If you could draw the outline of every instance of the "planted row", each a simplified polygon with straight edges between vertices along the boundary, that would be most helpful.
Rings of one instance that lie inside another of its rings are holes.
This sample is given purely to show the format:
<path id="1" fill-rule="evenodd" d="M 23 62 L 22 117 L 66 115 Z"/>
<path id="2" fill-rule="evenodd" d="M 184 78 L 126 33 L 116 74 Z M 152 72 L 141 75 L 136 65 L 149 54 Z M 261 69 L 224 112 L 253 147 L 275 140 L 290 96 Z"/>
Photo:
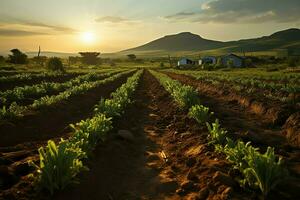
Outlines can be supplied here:
<path id="1" fill-rule="evenodd" d="M 184 105 L 184 108 L 189 109 L 188 116 L 196 120 L 201 125 L 206 125 L 209 133 L 208 137 L 209 143 L 215 146 L 215 150 L 226 155 L 228 160 L 232 163 L 234 168 L 240 171 L 242 177 L 239 181 L 242 187 L 250 187 L 256 189 L 260 189 L 265 198 L 273 187 L 274 188 L 287 174 L 287 171 L 284 166 L 281 158 L 277 157 L 274 152 L 274 148 L 269 147 L 265 153 L 260 153 L 259 149 L 251 146 L 250 142 L 245 144 L 242 140 L 234 141 L 228 137 L 228 132 L 223 128 L 221 126 L 217 118 L 214 123 L 210 123 L 214 113 L 210 111 L 208 107 L 201 105 L 195 90 L 183 85 L 177 81 L 173 80 L 166 76 L 157 72 L 151 71 L 151 72 L 171 94 L 176 102 L 181 106 Z M 182 91 L 187 94 L 182 98 L 178 98 L 176 94 L 178 91 Z"/>
<path id="2" fill-rule="evenodd" d="M 64 77 L 69 75 L 70 74 L 62 73 L 46 73 L 42 72 L 44 73 L 35 73 L 37 74 L 28 73 L 18 74 L 10 76 L 4 76 L 0 77 L 0 83 L 14 82 L 17 81 L 24 81 L 31 80 L 39 78 L 44 79 L 42 78 Z"/>
<path id="3" fill-rule="evenodd" d="M 242 91 L 246 93 L 251 94 L 255 93 L 257 89 L 264 90 L 264 92 L 259 94 L 261 94 L 268 98 L 285 102 L 292 100 L 292 103 L 296 103 L 295 95 L 300 92 L 299 79 L 296 75 L 295 79 L 288 79 L 283 83 L 270 82 L 258 79 L 255 77 L 247 77 L 234 75 L 230 75 L 222 73 L 204 72 L 197 72 L 173 70 L 167 70 L 175 73 L 183 74 L 195 77 L 198 80 L 204 81 L 210 84 L 223 87 L 224 83 L 231 84 L 231 88 L 233 88 L 237 91 Z M 290 99 L 288 96 L 291 94 L 295 96 Z M 280 95 L 277 94 L 280 93 Z"/>
<path id="4" fill-rule="evenodd" d="M 102 78 L 107 77 L 119 71 L 112 71 L 111 69 L 111 72 L 103 73 L 105 74 L 91 73 L 79 76 L 71 80 L 64 83 L 60 83 L 44 82 L 43 83 L 30 86 L 18 87 L 13 88 L 15 89 L 4 91 L 5 92 L 0 92 L 0 105 L 6 105 L 6 106 L 14 102 L 18 103 L 18 102 L 30 97 L 40 97 L 47 94 L 48 93 L 57 93 L 65 90 L 85 82 L 95 81 Z"/>
<path id="5" fill-rule="evenodd" d="M 74 96 L 85 93 L 86 92 L 101 85 L 111 82 L 124 75 L 131 73 L 134 70 L 132 70 L 128 71 L 122 72 L 102 80 L 100 80 L 93 82 L 85 82 L 79 85 L 75 86 L 56 95 L 49 96 L 45 96 L 37 100 L 35 100 L 33 104 L 26 106 L 20 106 L 15 103 L 13 103 L 7 108 L 4 106 L 0 111 L 0 120 L 11 120 L 16 118 L 21 117 L 27 112 L 31 110 L 36 110 L 49 107 L 50 106 L 54 105 L 64 100 L 66 100 L 73 96 Z"/>
<path id="6" fill-rule="evenodd" d="M 38 187 L 48 190 L 52 195 L 55 190 L 61 190 L 71 183 L 79 183 L 76 178 L 77 174 L 84 170 L 89 170 L 82 162 L 89 157 L 99 141 L 103 141 L 108 133 L 112 128 L 112 121 L 114 117 L 120 116 L 124 109 L 131 101 L 132 96 L 137 86 L 142 73 L 142 71 L 137 71 L 132 77 L 128 78 L 127 82 L 114 92 L 111 99 L 102 99 L 96 107 L 95 105 L 95 116 L 90 119 L 83 120 L 75 125 L 71 125 L 73 132 L 72 136 L 67 140 L 61 140 L 57 145 L 53 140 L 48 141 L 48 146 L 39 148 L 40 161 L 39 165 L 35 164 L 31 162 L 32 165 L 36 167 L 35 180 Z M 115 112 L 110 112 L 112 110 Z"/>

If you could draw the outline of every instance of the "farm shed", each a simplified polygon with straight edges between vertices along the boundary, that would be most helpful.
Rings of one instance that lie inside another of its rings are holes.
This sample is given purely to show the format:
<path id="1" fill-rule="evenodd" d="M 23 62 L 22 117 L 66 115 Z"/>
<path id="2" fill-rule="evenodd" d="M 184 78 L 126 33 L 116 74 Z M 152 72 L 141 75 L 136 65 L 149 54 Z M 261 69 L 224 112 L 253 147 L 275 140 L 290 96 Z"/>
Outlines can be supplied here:
<path id="1" fill-rule="evenodd" d="M 244 65 L 244 58 L 241 57 L 234 54 L 229 54 L 221 57 L 221 62 L 223 66 L 241 67 L 245 66 Z"/>
<path id="2" fill-rule="evenodd" d="M 215 65 L 217 62 L 217 58 L 213 56 L 207 56 L 203 57 L 200 61 L 199 59 L 199 64 L 210 64 Z"/>
<path id="3" fill-rule="evenodd" d="M 187 58 L 183 58 L 178 61 L 177 66 L 192 65 L 196 64 L 195 63 L 195 62 Z"/>

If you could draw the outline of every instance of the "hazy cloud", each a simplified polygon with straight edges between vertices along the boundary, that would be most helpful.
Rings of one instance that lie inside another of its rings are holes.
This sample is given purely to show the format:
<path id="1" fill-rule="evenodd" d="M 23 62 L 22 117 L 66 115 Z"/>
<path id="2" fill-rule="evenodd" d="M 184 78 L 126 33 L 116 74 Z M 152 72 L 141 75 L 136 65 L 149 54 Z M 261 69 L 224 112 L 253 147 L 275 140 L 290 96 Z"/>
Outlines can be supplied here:
<path id="1" fill-rule="evenodd" d="M 102 16 L 104 17 L 100 17 L 95 20 L 97 22 L 101 23 L 105 22 L 114 23 L 121 23 L 128 22 L 132 21 L 118 16 Z"/>
<path id="2" fill-rule="evenodd" d="M 193 16 L 197 13 L 191 12 L 180 12 L 178 13 L 177 13 L 173 15 L 166 16 L 163 18 L 168 19 L 180 19 L 192 16 Z"/>
<path id="3" fill-rule="evenodd" d="M 195 13 L 192 15 L 180 15 L 179 19 L 177 14 L 164 17 L 165 19 L 170 20 L 183 20 L 191 22 L 200 22 L 205 23 L 209 22 L 220 23 L 262 23 L 271 21 L 281 23 L 292 22 L 296 22 L 300 21 L 300 0 L 237 0 L 213 0 L 205 3 L 199 8 L 199 12 Z"/>
<path id="4" fill-rule="evenodd" d="M 53 25 L 48 24 L 30 20 L 18 19 L 11 17 L 5 16 L 1 16 L 0 23 L 0 27 L 3 27 L 2 32 L 3 30 L 2 35 L 3 35 L 7 34 L 10 30 L 14 36 L 37 35 L 46 35 L 65 34 L 69 34 L 77 32 L 78 31 L 74 29 L 69 27 Z M 22 26 L 22 28 L 19 27 Z"/>
<path id="5" fill-rule="evenodd" d="M 30 21 L 21 21 L 21 19 L 18 23 L 18 24 L 30 26 L 37 27 L 48 28 L 54 31 L 60 32 L 71 33 L 76 32 L 76 30 L 72 28 L 60 26 L 50 25 L 42 23 Z"/>
<path id="6" fill-rule="evenodd" d="M 0 36 L 7 36 L 11 37 L 20 36 L 27 36 L 42 35 L 48 35 L 47 33 L 43 33 L 28 31 L 20 30 L 6 29 L 2 29 L 1 27 L 0 32 Z"/>

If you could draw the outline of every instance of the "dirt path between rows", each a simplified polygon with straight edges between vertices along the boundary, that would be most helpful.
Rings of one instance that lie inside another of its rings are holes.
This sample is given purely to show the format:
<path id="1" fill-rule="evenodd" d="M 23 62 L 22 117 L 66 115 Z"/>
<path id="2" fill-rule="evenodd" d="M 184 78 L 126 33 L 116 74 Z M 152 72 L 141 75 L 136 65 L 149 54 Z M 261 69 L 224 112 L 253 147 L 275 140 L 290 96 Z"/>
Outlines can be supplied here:
<path id="1" fill-rule="evenodd" d="M 165 73 L 170 77 L 181 82 L 181 83 L 192 86 L 197 89 L 202 104 L 208 107 L 213 111 L 215 116 L 220 120 L 223 127 L 227 129 L 234 138 L 240 138 L 246 141 L 251 141 L 253 145 L 260 147 L 264 151 L 267 146 L 275 147 L 276 153 L 282 156 L 287 160 L 287 164 L 291 175 L 296 179 L 292 181 L 298 186 L 295 188 L 300 188 L 300 148 L 290 146 L 286 138 L 282 133 L 282 127 L 272 127 L 263 117 L 252 112 L 235 101 L 229 101 L 224 97 L 212 91 L 203 90 L 200 82 L 190 77 L 173 73 Z"/>
<path id="2" fill-rule="evenodd" d="M 54 197 L 46 193 L 35 193 L 25 185 L 21 185 L 19 190 L 10 190 L 3 196 L 13 200 L 17 199 L 62 200 L 68 199 L 77 200 L 152 200 L 221 200 L 225 199 L 236 200 L 257 200 L 261 198 L 258 192 L 241 189 L 235 179 L 238 176 L 223 156 L 215 153 L 212 146 L 207 144 L 207 131 L 205 126 L 201 126 L 187 116 L 187 111 L 181 110 L 155 78 L 146 70 L 133 97 L 134 103 L 128 107 L 122 117 L 114 121 L 114 128 L 105 142 L 99 144 L 87 164 L 91 171 L 82 173 L 79 177 L 80 184 L 70 186 L 63 191 L 57 191 Z M 292 185 L 296 182 L 287 182 L 276 188 L 268 200 L 283 199 L 293 200 L 300 196 L 298 190 Z"/>
<path id="3" fill-rule="evenodd" d="M 74 96 L 67 100 L 62 102 L 57 105 L 53 106 L 46 110 L 41 110 L 25 116 L 14 122 L 4 122 L 0 124 L 0 147 L 6 147 L 15 145 L 26 142 L 42 141 L 63 135 L 66 133 L 70 132 L 69 124 L 78 122 L 82 119 L 90 117 L 93 113 L 93 106 L 102 98 L 108 98 L 110 94 L 123 84 L 131 73 L 130 74 L 123 76 L 112 82 L 101 85 L 98 87 L 90 90 L 83 94 Z"/>
<path id="4" fill-rule="evenodd" d="M 90 170 L 80 177 L 81 183 L 62 192 L 57 194 L 54 199 L 60 200 L 67 199 L 87 199 L 91 200 L 95 199 L 108 200 L 157 200 L 168 199 L 172 200 L 187 199 L 224 199 L 231 195 L 234 197 L 240 197 L 239 194 L 233 194 L 231 189 L 226 184 L 220 183 L 217 179 L 222 175 L 230 180 L 232 179 L 222 172 L 228 170 L 228 164 L 215 158 L 211 152 L 208 156 L 203 156 L 210 150 L 205 144 L 206 135 L 200 135 L 199 131 L 205 132 L 200 128 L 191 120 L 186 117 L 186 113 L 178 108 L 169 95 L 152 75 L 146 71 L 137 90 L 134 98 L 135 103 L 128 108 L 122 118 L 114 122 L 115 128 L 106 142 L 98 147 L 94 155 L 89 164 Z M 125 138 L 117 134 L 121 130 L 126 130 L 133 134 L 133 137 Z M 233 180 L 229 185 L 236 186 Z M 217 178 L 212 177 L 221 169 L 216 176 Z M 164 159 L 163 152 L 167 156 Z"/>

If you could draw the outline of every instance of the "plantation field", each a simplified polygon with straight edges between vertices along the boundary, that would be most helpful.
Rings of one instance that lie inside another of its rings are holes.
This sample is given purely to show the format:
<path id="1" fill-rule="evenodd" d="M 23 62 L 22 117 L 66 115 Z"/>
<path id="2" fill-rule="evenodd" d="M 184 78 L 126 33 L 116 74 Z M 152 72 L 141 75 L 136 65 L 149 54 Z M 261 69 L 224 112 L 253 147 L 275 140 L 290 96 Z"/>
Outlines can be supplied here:
<path id="1" fill-rule="evenodd" d="M 268 72 L 256 70 L 216 71 L 205 71 L 131 67 L 71 72 L 56 74 L 39 72 L 0 74 L 0 199 L 99 199 L 103 200 L 166 199 L 174 200 L 185 199 L 193 200 L 202 199 L 216 200 L 221 199 L 286 199 L 290 200 L 299 199 L 300 193 L 300 77 L 299 73 Z"/>

